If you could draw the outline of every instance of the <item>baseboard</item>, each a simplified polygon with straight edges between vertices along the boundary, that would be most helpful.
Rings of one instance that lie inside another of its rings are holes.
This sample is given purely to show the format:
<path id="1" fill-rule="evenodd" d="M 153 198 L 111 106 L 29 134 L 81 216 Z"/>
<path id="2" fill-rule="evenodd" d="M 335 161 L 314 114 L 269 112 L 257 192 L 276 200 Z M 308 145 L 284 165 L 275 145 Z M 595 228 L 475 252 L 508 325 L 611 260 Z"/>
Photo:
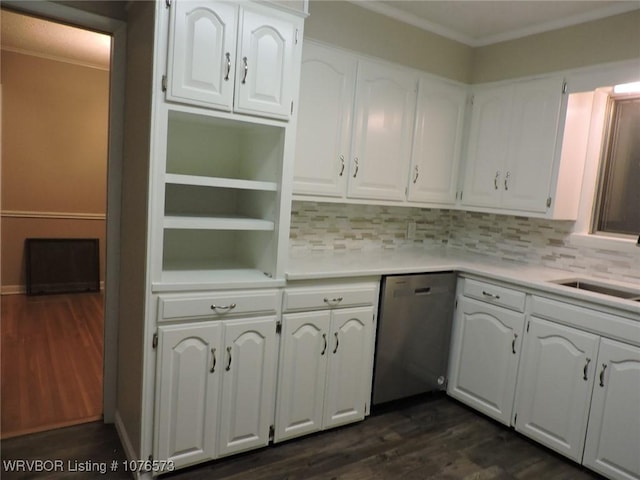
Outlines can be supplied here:
<path id="1" fill-rule="evenodd" d="M 115 426 L 124 450 L 124 452 L 128 460 L 139 460 L 136 454 L 125 427 L 121 417 L 118 411 L 116 409 L 115 416 Z"/>
<path id="2" fill-rule="evenodd" d="M 7 295 L 26 294 L 26 287 L 23 285 L 3 285 L 0 289 L 0 295 Z M 104 292 L 104 281 L 100 281 L 100 291 Z"/>

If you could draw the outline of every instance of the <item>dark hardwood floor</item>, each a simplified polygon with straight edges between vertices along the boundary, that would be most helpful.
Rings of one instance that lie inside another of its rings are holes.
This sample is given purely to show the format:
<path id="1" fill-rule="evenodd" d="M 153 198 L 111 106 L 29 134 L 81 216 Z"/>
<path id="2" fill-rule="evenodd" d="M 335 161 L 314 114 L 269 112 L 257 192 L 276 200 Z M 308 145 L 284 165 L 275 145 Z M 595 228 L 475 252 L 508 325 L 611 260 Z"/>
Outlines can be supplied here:
<path id="1" fill-rule="evenodd" d="M 364 422 L 294 440 L 165 475 L 159 478 L 170 480 L 195 480 L 204 479 L 227 480 L 397 480 L 439 479 L 482 480 L 495 479 L 570 480 L 601 479 L 597 475 L 528 440 L 511 430 L 488 419 L 442 394 L 426 396 L 376 411 Z M 129 478 L 122 466 L 124 455 L 113 426 L 93 423 L 2 441 L 2 479 L 35 478 Z M 99 471 L 71 474 L 67 471 L 38 474 L 7 472 L 6 459 L 58 459 L 64 462 L 84 462 L 88 460 L 110 466 L 114 459 L 120 467 L 103 475 Z"/>
<path id="2" fill-rule="evenodd" d="M 1 438 L 6 438 L 100 419 L 102 414 L 103 352 L 103 296 L 100 292 L 41 296 L 5 295 L 1 297 L 1 404 Z"/>

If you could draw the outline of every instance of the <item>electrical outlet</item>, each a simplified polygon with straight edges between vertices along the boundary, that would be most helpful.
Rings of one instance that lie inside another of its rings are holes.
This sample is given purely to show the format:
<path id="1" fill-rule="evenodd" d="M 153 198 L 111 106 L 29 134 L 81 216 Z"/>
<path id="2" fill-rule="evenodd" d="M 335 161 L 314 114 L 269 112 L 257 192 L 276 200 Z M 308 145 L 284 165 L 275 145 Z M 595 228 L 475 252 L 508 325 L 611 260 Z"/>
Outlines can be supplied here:
<path id="1" fill-rule="evenodd" d="M 407 222 L 406 238 L 409 240 L 414 240 L 416 236 L 416 222 L 411 220 Z"/>

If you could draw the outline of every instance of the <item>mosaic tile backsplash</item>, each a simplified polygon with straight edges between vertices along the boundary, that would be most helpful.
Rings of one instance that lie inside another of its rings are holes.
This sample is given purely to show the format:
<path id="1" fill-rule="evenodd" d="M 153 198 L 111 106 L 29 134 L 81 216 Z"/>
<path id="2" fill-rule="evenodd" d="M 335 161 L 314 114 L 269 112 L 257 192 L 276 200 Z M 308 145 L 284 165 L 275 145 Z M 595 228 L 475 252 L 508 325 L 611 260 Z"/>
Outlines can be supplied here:
<path id="1" fill-rule="evenodd" d="M 289 246 L 295 251 L 306 250 L 358 250 L 393 249 L 408 246 L 447 246 L 497 257 L 504 259 L 543 265 L 601 278 L 640 283 L 640 252 L 619 252 L 573 245 L 570 241 L 573 222 L 471 212 L 429 209 L 307 202 L 293 201 Z M 406 239 L 407 223 L 410 219 L 416 222 L 416 234 L 413 240 Z"/>

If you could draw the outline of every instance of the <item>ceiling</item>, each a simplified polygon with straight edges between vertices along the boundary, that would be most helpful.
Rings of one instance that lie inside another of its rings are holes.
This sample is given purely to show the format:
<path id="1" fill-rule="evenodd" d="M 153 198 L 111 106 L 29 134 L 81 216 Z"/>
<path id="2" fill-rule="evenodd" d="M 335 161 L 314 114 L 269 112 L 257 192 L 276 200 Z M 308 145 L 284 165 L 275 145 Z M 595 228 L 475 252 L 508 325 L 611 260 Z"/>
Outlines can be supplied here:
<path id="1" fill-rule="evenodd" d="M 415 1 L 395 0 L 351 0 L 355 4 L 418 27 L 475 47 L 504 41 L 618 14 L 640 9 L 640 0 L 624 1 L 561 0 L 557 1 L 531 0 L 510 0 L 495 1 L 473 0 L 419 0 Z"/>
<path id="2" fill-rule="evenodd" d="M 0 41 L 2 49 L 35 55 L 101 69 L 108 69 L 110 61 L 111 41 L 110 36 L 41 19 L 8 11 L 2 10 L 0 16 Z"/>

